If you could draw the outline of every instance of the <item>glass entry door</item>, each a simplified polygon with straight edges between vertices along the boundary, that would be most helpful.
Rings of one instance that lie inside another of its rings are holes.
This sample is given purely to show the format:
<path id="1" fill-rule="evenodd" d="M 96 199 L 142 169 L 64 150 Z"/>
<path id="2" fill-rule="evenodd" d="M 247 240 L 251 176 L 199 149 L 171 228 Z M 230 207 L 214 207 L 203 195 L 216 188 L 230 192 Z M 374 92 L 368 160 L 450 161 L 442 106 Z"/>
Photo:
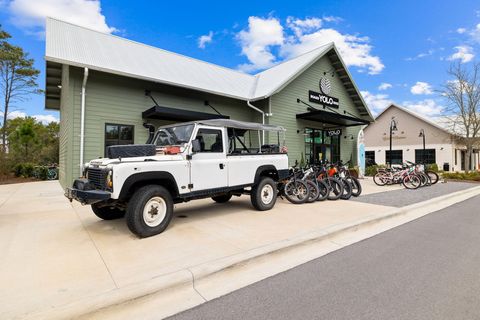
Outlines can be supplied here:
<path id="1" fill-rule="evenodd" d="M 305 140 L 305 161 L 311 164 L 317 163 L 320 160 L 326 160 L 330 162 L 336 162 L 340 160 L 340 136 L 327 137 L 326 132 L 322 130 L 318 129 L 306 128 L 304 132 Z"/>

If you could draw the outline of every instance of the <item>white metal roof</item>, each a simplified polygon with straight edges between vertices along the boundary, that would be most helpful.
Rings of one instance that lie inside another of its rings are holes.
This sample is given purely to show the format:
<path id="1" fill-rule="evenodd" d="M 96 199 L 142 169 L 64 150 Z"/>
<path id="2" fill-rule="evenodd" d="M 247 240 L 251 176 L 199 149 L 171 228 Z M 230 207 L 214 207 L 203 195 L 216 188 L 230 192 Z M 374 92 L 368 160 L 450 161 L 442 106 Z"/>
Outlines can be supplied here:
<path id="1" fill-rule="evenodd" d="M 47 18 L 46 25 L 46 61 L 81 67 L 87 67 L 94 70 L 192 89 L 244 100 L 256 100 L 266 98 L 276 93 L 302 72 L 332 49 L 337 54 L 334 44 L 330 43 L 268 69 L 255 75 L 251 75 L 185 56 L 112 35 L 99 32 L 52 18 Z M 359 93 L 355 86 L 355 95 L 359 96 L 362 106 L 370 114 Z"/>

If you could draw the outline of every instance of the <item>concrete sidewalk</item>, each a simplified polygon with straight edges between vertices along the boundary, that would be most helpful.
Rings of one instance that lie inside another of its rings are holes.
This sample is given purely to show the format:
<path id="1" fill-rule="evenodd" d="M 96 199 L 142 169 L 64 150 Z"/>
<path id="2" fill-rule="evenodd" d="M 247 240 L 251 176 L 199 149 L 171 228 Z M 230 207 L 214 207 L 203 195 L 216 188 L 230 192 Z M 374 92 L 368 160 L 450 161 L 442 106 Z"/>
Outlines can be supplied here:
<path id="1" fill-rule="evenodd" d="M 191 286 L 193 278 L 206 276 L 228 267 L 302 241 L 306 241 L 386 217 L 396 209 L 392 207 L 351 201 L 331 201 L 300 205 L 294 205 L 280 199 L 273 210 L 259 213 L 252 208 L 248 197 L 235 198 L 227 204 L 217 204 L 209 199 L 176 205 L 176 215 L 166 232 L 150 238 L 138 239 L 129 232 L 123 219 L 114 221 L 102 221 L 95 217 L 88 206 L 84 207 L 75 202 L 71 204 L 64 198 L 58 182 L 36 182 L 23 184 L 0 186 L 0 246 L 2 257 L 0 264 L 0 313 L 2 319 L 39 318 L 62 318 L 76 316 L 142 296 L 183 283 Z M 193 306 L 206 301 L 201 295 L 191 295 L 183 307 Z M 366 194 L 385 191 L 385 187 L 375 188 L 370 181 L 362 181 Z"/>

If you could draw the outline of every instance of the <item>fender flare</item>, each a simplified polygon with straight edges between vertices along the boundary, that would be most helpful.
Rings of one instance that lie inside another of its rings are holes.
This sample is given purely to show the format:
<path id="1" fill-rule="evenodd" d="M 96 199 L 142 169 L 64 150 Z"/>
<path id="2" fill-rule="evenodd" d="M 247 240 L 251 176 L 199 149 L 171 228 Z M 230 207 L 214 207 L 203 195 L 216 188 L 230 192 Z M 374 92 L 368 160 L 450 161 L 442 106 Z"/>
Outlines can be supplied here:
<path id="1" fill-rule="evenodd" d="M 262 173 L 267 171 L 276 173 L 278 176 L 278 171 L 274 165 L 263 165 L 259 167 L 258 167 L 255 174 L 254 184 L 256 184 L 259 182 L 262 175 Z"/>
<path id="2" fill-rule="evenodd" d="M 152 183 L 159 180 L 167 180 L 173 187 L 173 192 L 172 197 L 176 197 L 179 193 L 178 190 L 178 186 L 175 179 L 171 173 L 164 171 L 151 171 L 149 172 L 141 172 L 130 175 L 125 181 L 122 186 L 121 191 L 119 195 L 119 199 L 125 199 L 129 193 L 131 188 L 136 184 L 142 182 L 152 181 Z"/>

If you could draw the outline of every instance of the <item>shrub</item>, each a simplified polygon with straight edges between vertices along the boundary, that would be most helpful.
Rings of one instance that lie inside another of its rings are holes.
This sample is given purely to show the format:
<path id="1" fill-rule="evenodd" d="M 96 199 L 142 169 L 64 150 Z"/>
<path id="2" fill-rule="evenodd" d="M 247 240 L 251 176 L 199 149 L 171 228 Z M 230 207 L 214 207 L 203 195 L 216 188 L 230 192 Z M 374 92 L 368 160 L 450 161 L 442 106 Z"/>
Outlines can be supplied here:
<path id="1" fill-rule="evenodd" d="M 446 172 L 442 174 L 443 178 L 448 179 L 463 180 L 480 181 L 480 172 L 476 171 L 472 171 L 467 173 L 463 172 L 458 172 L 448 173 Z"/>
<path id="2" fill-rule="evenodd" d="M 368 176 L 374 176 L 377 172 L 378 166 L 376 165 L 371 165 L 373 166 L 369 166 L 365 168 L 365 175 Z"/>
<path id="3" fill-rule="evenodd" d="M 34 164 L 30 163 L 26 163 L 23 165 L 23 169 L 22 176 L 25 177 L 32 177 L 34 172 Z"/>
<path id="4" fill-rule="evenodd" d="M 438 166 L 435 162 L 434 164 L 427 165 L 426 168 L 426 169 L 431 171 L 438 172 L 439 170 Z"/>
<path id="5" fill-rule="evenodd" d="M 24 165 L 23 163 L 19 163 L 14 166 L 14 173 L 16 177 L 19 177 L 23 175 L 24 169 Z"/>

